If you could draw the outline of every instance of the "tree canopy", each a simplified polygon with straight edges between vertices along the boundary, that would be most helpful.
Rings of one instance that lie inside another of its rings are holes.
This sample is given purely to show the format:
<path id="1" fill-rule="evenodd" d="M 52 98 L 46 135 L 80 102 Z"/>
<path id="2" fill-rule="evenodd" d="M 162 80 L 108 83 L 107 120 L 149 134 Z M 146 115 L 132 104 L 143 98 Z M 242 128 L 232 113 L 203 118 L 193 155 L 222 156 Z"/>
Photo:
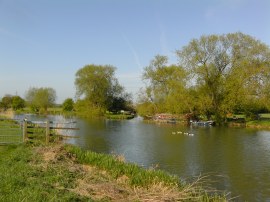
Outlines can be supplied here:
<path id="1" fill-rule="evenodd" d="M 47 113 L 47 109 L 55 104 L 56 96 L 56 91 L 52 88 L 46 87 L 48 88 L 30 88 L 26 93 L 26 100 L 29 106 L 34 110 L 38 112 L 42 112 L 43 110 Z"/>
<path id="2" fill-rule="evenodd" d="M 0 108 L 4 108 L 2 109 L 7 110 L 8 108 L 12 108 L 14 110 L 19 110 L 25 107 L 25 100 L 23 99 L 19 96 L 18 96 L 7 95 L 3 97 L 0 103 Z"/>
<path id="3" fill-rule="evenodd" d="M 77 103 L 77 111 L 82 112 L 89 114 L 96 115 L 100 115 L 104 114 L 106 110 L 118 110 L 119 108 L 123 108 L 128 104 L 130 95 L 124 91 L 124 87 L 121 86 L 115 76 L 115 72 L 116 68 L 110 65 L 98 65 L 90 64 L 92 65 L 87 65 L 77 71 L 75 81 L 76 91 L 76 95 L 79 100 Z M 86 113 L 85 109 L 88 109 Z"/>
<path id="4" fill-rule="evenodd" d="M 63 112 L 64 111 L 73 111 L 74 109 L 74 102 L 72 98 L 68 98 L 66 99 L 65 99 L 62 105 Z"/>
<path id="5" fill-rule="evenodd" d="M 168 65 L 168 58 L 165 56 L 158 55 L 150 62 L 149 66 L 144 68 L 143 79 L 146 83 L 146 87 L 140 94 L 139 107 L 139 111 L 146 110 L 153 113 L 161 112 L 182 113 L 189 110 L 189 101 L 186 97 L 187 91 L 186 92 L 187 78 L 186 71 L 182 67 L 178 65 Z"/>
<path id="6" fill-rule="evenodd" d="M 142 97 L 147 98 L 143 104 L 149 106 L 149 103 L 153 103 L 158 110 L 157 111 L 176 113 L 187 111 L 194 112 L 205 115 L 209 118 L 212 117 L 218 122 L 223 122 L 227 114 L 238 112 L 249 114 L 250 113 L 257 113 L 263 110 L 269 110 L 270 106 L 269 102 L 270 98 L 270 50 L 268 46 L 260 41 L 242 33 L 233 33 L 231 34 L 203 36 L 198 39 L 192 39 L 188 44 L 176 52 L 179 64 L 167 66 L 168 60 L 167 56 L 156 56 L 144 70 L 143 79 L 147 81 L 145 90 Z"/>

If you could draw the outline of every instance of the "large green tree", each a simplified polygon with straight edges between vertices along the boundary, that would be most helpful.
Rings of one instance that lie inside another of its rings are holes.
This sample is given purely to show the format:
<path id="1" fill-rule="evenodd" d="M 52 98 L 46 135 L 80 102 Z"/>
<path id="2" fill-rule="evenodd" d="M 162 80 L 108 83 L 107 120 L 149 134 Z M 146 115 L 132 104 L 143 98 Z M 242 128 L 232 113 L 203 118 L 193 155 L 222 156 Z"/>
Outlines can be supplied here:
<path id="1" fill-rule="evenodd" d="M 248 110 L 252 104 L 257 103 L 264 105 L 262 101 L 267 94 L 269 85 L 270 66 L 270 52 L 268 46 L 248 35 L 240 33 L 232 33 L 234 34 L 202 36 L 200 39 L 194 39 L 187 45 L 177 52 L 180 63 L 189 73 L 193 78 L 189 84 L 193 86 L 197 89 L 199 100 L 204 102 L 202 109 L 207 114 L 213 114 L 218 122 L 222 122 L 228 112 L 232 112 L 237 109 L 244 110 Z"/>
<path id="2" fill-rule="evenodd" d="M 141 92 L 140 97 L 140 103 L 138 106 L 140 110 L 141 108 L 153 113 L 161 112 L 182 113 L 191 110 L 189 100 L 190 102 L 189 96 L 186 85 L 187 81 L 187 76 L 185 70 L 181 66 L 173 65 L 168 65 L 168 59 L 166 56 L 156 55 L 147 67 L 144 68 L 143 79 L 146 84 L 146 88 Z"/>
<path id="3" fill-rule="evenodd" d="M 63 112 L 64 111 L 73 111 L 74 109 L 74 102 L 72 98 L 68 98 L 66 99 L 65 99 L 62 105 Z"/>
<path id="4" fill-rule="evenodd" d="M 38 112 L 43 112 L 43 110 L 46 114 L 48 107 L 54 106 L 53 105 L 55 104 L 56 96 L 56 91 L 52 88 L 46 87 L 48 88 L 35 88 L 31 87 L 26 93 L 26 100 L 29 106 L 34 110 Z"/>
<path id="5" fill-rule="evenodd" d="M 86 113 L 90 115 L 101 115 L 107 110 L 113 110 L 117 100 L 122 102 L 128 97 L 123 88 L 119 83 L 115 76 L 115 72 L 116 68 L 112 66 L 108 65 L 98 65 L 90 64 L 92 65 L 87 65 L 77 71 L 75 81 L 77 99 L 78 97 L 79 101 L 77 104 L 77 111 Z"/>
<path id="6" fill-rule="evenodd" d="M 25 100 L 23 99 L 19 96 L 13 96 L 12 99 L 12 108 L 15 110 L 23 109 L 25 106 Z"/>
<path id="7" fill-rule="evenodd" d="M 10 95 L 6 95 L 2 98 L 1 103 L 1 108 L 3 108 L 4 110 L 8 110 L 7 109 L 12 107 L 12 97 L 14 96 Z"/>

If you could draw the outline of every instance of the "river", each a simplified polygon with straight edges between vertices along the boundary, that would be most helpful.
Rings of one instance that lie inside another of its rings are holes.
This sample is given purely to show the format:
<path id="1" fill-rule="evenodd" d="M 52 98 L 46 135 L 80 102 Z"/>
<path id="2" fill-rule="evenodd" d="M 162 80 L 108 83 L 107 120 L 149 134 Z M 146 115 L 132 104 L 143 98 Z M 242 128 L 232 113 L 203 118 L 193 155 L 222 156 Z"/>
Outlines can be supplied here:
<path id="1" fill-rule="evenodd" d="M 176 125 L 160 125 L 144 122 L 140 117 L 130 120 L 119 121 L 111 120 L 90 120 L 74 118 L 67 120 L 59 116 L 49 116 L 48 119 L 56 121 L 76 121 L 76 126 L 81 129 L 77 131 L 62 131 L 68 135 L 75 135 L 79 138 L 71 138 L 67 142 L 78 146 L 82 148 L 105 153 L 123 155 L 128 162 L 134 162 L 144 167 L 156 167 L 178 176 L 182 179 L 189 181 L 194 177 L 207 174 L 210 185 L 217 190 L 230 192 L 232 197 L 238 196 L 233 201 L 270 201 L 270 131 L 241 128 L 211 127 L 187 127 Z M 186 135 L 183 133 L 190 133 L 194 135 Z M 34 118 L 32 115 L 29 119 Z"/>

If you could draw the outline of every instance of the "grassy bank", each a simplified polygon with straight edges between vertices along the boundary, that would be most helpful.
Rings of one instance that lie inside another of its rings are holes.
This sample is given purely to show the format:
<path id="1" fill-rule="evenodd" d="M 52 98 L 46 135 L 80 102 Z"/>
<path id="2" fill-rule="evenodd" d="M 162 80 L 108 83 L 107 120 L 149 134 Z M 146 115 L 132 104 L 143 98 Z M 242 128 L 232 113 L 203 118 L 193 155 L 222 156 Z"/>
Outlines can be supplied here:
<path id="1" fill-rule="evenodd" d="M 256 120 L 252 121 L 248 121 L 246 124 L 246 127 L 253 128 L 266 129 L 270 129 L 270 120 Z"/>
<path id="2" fill-rule="evenodd" d="M 162 171 L 146 170 L 134 164 L 125 163 L 122 158 L 82 150 L 76 147 L 64 145 L 44 146 L 34 147 L 30 145 L 22 145 L 18 146 L 10 146 L 0 147 L 0 201 L 101 201 L 225 201 L 225 197 L 211 196 L 202 188 L 200 183 L 188 184 L 179 183 L 179 179 Z"/>
<path id="3" fill-rule="evenodd" d="M 105 114 L 105 116 L 107 119 L 122 120 L 130 119 L 134 118 L 134 115 L 120 114 Z"/>

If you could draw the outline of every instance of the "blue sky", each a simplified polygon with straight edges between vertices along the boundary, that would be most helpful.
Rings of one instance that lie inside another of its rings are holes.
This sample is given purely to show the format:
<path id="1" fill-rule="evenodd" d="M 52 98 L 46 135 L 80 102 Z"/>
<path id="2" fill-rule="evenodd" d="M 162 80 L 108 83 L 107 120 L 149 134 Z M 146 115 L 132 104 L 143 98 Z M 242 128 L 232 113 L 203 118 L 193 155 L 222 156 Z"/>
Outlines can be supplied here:
<path id="1" fill-rule="evenodd" d="M 0 98 L 7 94 L 17 94 L 24 97 L 27 90 L 31 87 L 51 87 L 55 89 L 58 97 L 57 102 L 60 103 L 66 98 L 75 96 L 74 80 L 76 71 L 87 64 L 109 64 L 117 67 L 116 75 L 120 83 L 125 87 L 128 92 L 132 92 L 136 99 L 136 93 L 143 85 L 141 78 L 143 68 L 148 65 L 155 55 L 160 54 L 169 56 L 171 63 L 176 63 L 175 51 L 188 44 L 191 39 L 210 34 L 225 34 L 239 31 L 252 36 L 270 46 L 270 0 L 264 0 L 75 0 L 0 0 Z"/>

